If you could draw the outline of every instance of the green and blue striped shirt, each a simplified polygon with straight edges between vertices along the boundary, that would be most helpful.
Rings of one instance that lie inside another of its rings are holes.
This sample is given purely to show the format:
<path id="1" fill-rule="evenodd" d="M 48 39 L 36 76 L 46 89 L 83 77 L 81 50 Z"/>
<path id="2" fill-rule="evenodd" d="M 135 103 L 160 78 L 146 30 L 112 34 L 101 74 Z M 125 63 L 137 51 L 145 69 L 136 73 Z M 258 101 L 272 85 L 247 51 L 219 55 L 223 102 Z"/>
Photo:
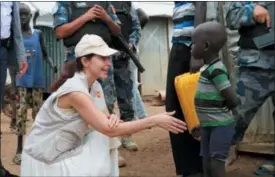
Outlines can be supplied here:
<path id="1" fill-rule="evenodd" d="M 223 62 L 219 59 L 217 59 L 208 65 L 203 67 L 198 83 L 198 85 L 195 97 L 195 103 L 197 114 L 202 127 L 209 126 L 220 126 L 227 125 L 233 122 L 233 118 L 231 113 L 229 109 L 227 108 L 225 100 L 221 94 L 221 91 L 226 89 L 231 86 L 228 72 Z"/>

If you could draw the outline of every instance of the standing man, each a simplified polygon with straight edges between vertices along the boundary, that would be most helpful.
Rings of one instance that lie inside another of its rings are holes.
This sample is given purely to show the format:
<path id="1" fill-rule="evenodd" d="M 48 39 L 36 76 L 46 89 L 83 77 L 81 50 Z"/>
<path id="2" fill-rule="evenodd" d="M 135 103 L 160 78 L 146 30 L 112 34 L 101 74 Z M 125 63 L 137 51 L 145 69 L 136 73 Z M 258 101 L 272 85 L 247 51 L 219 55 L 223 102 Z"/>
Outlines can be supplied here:
<path id="1" fill-rule="evenodd" d="M 102 82 L 103 89 L 105 94 L 108 108 L 111 113 L 113 112 L 114 106 L 115 101 L 117 100 L 120 112 L 121 120 L 126 121 L 132 121 L 135 117 L 133 103 L 133 91 L 132 93 L 133 86 L 133 82 L 132 78 L 133 72 L 129 64 L 130 60 L 129 56 L 121 52 L 120 55 L 113 58 L 113 72 L 110 70 L 108 78 Z M 135 50 L 137 46 L 141 36 L 141 29 L 139 19 L 136 11 L 132 5 L 132 2 L 128 1 L 113 1 L 112 4 L 116 10 L 116 14 L 119 19 L 121 23 L 121 30 L 122 34 L 125 39 L 129 44 L 129 48 Z M 121 137 L 122 146 L 127 149 L 134 151 L 138 150 L 136 143 L 131 139 L 131 135 Z M 122 48 L 118 48 L 118 50 L 122 50 Z"/>
<path id="2" fill-rule="evenodd" d="M 234 114 L 236 121 L 235 134 L 233 137 L 232 145 L 229 159 L 227 163 L 231 164 L 236 160 L 237 146 L 243 139 L 245 132 L 253 118 L 259 109 L 270 96 L 273 96 L 273 104 L 275 103 L 274 94 L 275 65 L 274 62 L 274 43 L 263 47 L 258 47 L 254 41 L 255 38 L 269 33 L 269 28 L 274 31 L 274 27 L 271 22 L 272 20 L 274 26 L 274 16 L 271 15 L 267 8 L 267 4 L 270 3 L 274 6 L 274 2 L 256 2 L 247 1 L 245 2 L 232 2 L 227 15 L 227 24 L 230 29 L 238 29 L 240 36 L 238 43 L 240 49 L 237 57 L 239 65 L 239 78 L 237 84 L 237 93 L 241 103 L 235 110 Z"/>
<path id="3" fill-rule="evenodd" d="M 18 61 L 19 63 L 19 75 L 17 76 L 22 76 L 26 71 L 28 66 L 26 60 L 25 53 L 22 36 L 21 30 L 19 10 L 19 2 L 0 2 L 1 8 L 0 12 L 1 12 L 1 32 L 0 55 L 0 93 L 0 107 L 2 111 L 3 96 L 6 79 L 7 73 L 7 65 L 10 65 L 12 67 L 16 67 Z M 0 177 L 16 177 L 16 175 L 11 174 L 3 167 L 2 162 L 0 157 Z"/>
<path id="4" fill-rule="evenodd" d="M 181 1 L 177 1 L 174 6 L 173 15 L 174 31 L 172 40 L 173 44 L 170 54 L 167 76 L 166 97 L 166 111 L 176 111 L 175 116 L 176 117 L 184 121 L 185 120 L 177 95 L 174 85 L 174 80 L 176 76 L 186 73 L 190 71 L 195 72 L 203 65 L 203 61 L 191 59 L 191 51 L 190 53 L 192 42 L 191 35 L 195 27 L 199 24 L 205 22 L 206 18 L 206 2 L 197 2 Z M 202 163 L 200 155 L 200 142 L 194 139 L 192 135 L 187 131 L 181 134 L 176 134 L 170 133 L 170 138 L 173 155 L 176 169 L 176 175 L 183 177 L 202 177 Z"/>

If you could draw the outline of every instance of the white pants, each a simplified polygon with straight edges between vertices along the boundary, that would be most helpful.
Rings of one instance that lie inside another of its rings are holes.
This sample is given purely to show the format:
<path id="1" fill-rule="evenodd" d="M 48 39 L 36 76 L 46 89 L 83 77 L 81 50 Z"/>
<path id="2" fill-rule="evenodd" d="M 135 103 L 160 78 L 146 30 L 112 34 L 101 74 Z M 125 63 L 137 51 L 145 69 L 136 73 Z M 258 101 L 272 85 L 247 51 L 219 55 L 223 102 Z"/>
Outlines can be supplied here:
<path id="1" fill-rule="evenodd" d="M 119 176 L 118 161 L 118 152 L 117 148 L 110 150 L 110 139 L 104 135 L 96 131 L 93 131 L 87 135 L 85 142 L 83 144 L 83 151 L 79 154 L 75 156 L 67 158 L 61 161 L 51 164 L 46 164 L 33 158 L 24 152 L 22 155 L 21 172 L 20 176 L 25 176 L 27 177 L 34 176 L 84 176 L 88 177 L 97 176 L 108 177 Z"/>

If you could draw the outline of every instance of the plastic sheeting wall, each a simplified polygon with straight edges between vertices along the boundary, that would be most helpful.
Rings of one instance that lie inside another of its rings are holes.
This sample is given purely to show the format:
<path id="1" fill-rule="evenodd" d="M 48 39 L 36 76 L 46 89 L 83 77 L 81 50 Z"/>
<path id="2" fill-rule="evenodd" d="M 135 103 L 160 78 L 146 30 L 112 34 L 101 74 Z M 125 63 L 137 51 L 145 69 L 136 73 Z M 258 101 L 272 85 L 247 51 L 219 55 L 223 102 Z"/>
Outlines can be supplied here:
<path id="1" fill-rule="evenodd" d="M 65 56 L 65 49 L 61 40 L 59 41 L 58 42 L 55 34 L 52 28 L 46 27 L 40 27 L 38 28 L 42 31 L 46 48 L 49 55 L 51 57 L 58 69 L 58 73 L 56 74 L 54 74 L 52 69 L 48 63 L 44 60 L 44 70 L 46 81 L 46 88 L 47 88 L 45 92 L 48 93 L 49 93 L 48 88 L 50 85 L 59 75 L 62 68 L 62 66 L 66 57 Z"/>
<path id="2" fill-rule="evenodd" d="M 147 71 L 141 74 L 142 90 L 143 95 L 154 95 L 156 90 L 161 90 L 165 89 L 166 85 L 167 70 L 168 64 L 169 54 L 168 23 L 168 19 L 163 17 L 150 17 L 150 20 L 143 30 L 141 39 L 139 44 L 140 58 L 141 62 Z"/>

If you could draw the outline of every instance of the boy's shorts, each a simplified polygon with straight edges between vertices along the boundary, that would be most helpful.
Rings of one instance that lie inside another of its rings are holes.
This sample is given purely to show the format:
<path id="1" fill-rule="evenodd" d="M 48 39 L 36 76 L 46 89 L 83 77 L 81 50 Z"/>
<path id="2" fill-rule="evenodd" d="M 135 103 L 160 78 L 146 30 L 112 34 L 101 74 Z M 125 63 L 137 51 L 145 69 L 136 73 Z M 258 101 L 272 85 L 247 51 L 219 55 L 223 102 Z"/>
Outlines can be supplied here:
<path id="1" fill-rule="evenodd" d="M 229 150 L 234 132 L 234 126 L 235 125 L 231 124 L 226 126 L 210 127 L 202 127 L 201 130 L 201 140 L 200 155 L 205 158 L 213 158 L 224 161 L 227 159 Z"/>

